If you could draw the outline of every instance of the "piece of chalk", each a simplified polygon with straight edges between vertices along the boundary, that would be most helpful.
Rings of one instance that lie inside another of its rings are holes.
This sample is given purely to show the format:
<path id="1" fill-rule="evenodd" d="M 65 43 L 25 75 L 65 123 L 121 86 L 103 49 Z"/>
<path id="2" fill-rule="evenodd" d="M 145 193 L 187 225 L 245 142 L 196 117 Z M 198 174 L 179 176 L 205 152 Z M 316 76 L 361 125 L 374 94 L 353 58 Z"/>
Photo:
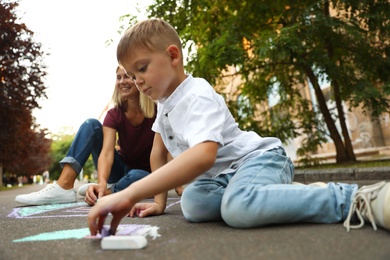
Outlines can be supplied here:
<path id="1" fill-rule="evenodd" d="M 106 236 L 108 237 L 103 237 L 101 241 L 101 245 L 102 249 L 110 250 L 111 249 L 119 250 L 124 249 L 122 250 L 129 249 L 141 249 L 146 247 L 147 245 L 147 239 L 143 236 Z"/>
<path id="2" fill-rule="evenodd" d="M 108 227 L 103 227 L 100 233 L 102 238 L 106 237 L 111 235 L 110 228 Z"/>

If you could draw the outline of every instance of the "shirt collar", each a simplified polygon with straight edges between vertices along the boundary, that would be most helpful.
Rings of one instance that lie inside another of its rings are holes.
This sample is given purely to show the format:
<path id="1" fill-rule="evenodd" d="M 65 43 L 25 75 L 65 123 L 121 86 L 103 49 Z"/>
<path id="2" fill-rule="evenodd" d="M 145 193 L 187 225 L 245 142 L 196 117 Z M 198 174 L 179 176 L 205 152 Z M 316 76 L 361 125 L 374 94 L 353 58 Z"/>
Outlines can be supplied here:
<path id="1" fill-rule="evenodd" d="M 170 111 L 184 95 L 186 93 L 186 89 L 190 86 L 190 83 L 193 78 L 193 76 L 189 74 L 186 74 L 186 78 L 174 91 L 169 97 L 162 99 L 158 100 L 159 104 L 164 106 L 164 110 L 166 111 Z"/>

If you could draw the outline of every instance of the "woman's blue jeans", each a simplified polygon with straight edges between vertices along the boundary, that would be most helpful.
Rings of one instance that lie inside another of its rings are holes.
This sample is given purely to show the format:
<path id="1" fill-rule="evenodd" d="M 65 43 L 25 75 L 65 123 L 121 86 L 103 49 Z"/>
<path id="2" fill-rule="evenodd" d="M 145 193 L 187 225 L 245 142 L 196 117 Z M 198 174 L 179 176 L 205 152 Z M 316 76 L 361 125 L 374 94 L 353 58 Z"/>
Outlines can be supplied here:
<path id="1" fill-rule="evenodd" d="M 66 156 L 59 162 L 62 168 L 64 164 L 68 164 L 79 174 L 91 154 L 93 159 L 94 164 L 97 170 L 97 161 L 102 149 L 103 141 L 103 137 L 102 124 L 96 119 L 87 119 L 80 127 Z M 113 184 L 111 187 L 112 192 L 116 192 L 124 189 L 132 183 L 141 179 L 149 174 L 147 171 L 139 169 L 132 169 L 128 168 L 117 151 L 115 149 L 114 160 L 109 178 L 107 181 L 108 184 Z"/>
<path id="2" fill-rule="evenodd" d="M 205 178 L 194 181 L 185 188 L 182 196 L 181 203 L 183 214 L 188 221 L 195 222 L 218 221 L 223 220 L 230 226 L 238 228 L 246 228 L 259 227 L 274 224 L 301 222 L 326 223 L 334 223 L 342 221 L 347 217 L 352 197 L 359 187 L 355 184 L 328 183 L 326 188 L 316 186 L 300 185 L 291 184 L 293 179 L 294 167 L 282 148 L 270 150 L 259 156 L 246 161 L 233 173 L 220 175 L 214 178 Z"/>

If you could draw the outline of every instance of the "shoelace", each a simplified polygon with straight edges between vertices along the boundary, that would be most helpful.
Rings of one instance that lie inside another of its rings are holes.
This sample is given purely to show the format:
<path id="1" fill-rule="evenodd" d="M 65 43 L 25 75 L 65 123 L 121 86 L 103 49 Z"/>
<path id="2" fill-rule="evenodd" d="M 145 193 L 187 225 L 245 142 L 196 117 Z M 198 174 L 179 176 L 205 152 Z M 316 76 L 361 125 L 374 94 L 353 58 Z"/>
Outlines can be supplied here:
<path id="1" fill-rule="evenodd" d="M 56 187 L 53 186 L 55 185 L 49 184 L 45 187 L 45 188 L 37 192 L 34 193 L 37 194 L 44 193 Z"/>
<path id="2" fill-rule="evenodd" d="M 364 186 L 356 192 L 356 194 L 352 201 L 347 218 L 344 222 L 343 225 L 349 232 L 351 228 L 353 229 L 357 229 L 363 226 L 365 222 L 364 218 L 368 219 L 372 225 L 374 230 L 377 230 L 377 228 L 372 211 L 371 207 L 370 202 L 376 198 L 377 198 L 378 194 L 381 189 L 386 183 L 385 181 L 368 186 Z M 355 211 L 360 223 L 356 225 L 351 225 L 350 222 L 352 217 Z"/>

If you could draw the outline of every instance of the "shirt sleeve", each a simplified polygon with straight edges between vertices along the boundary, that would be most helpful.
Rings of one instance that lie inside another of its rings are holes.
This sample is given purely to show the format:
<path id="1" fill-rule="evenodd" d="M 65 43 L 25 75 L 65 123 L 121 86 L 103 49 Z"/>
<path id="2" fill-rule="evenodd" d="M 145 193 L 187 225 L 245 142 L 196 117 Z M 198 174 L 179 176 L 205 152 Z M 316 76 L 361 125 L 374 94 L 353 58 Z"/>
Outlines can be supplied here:
<path id="1" fill-rule="evenodd" d="M 225 118 L 226 114 L 224 110 L 224 104 L 221 104 L 220 100 L 202 95 L 197 97 L 196 95 L 185 99 L 185 102 L 179 103 L 176 110 L 184 114 L 181 118 L 184 121 L 178 120 L 173 121 L 172 125 L 174 129 L 182 129 L 181 134 L 184 141 L 190 148 L 200 143 L 207 141 L 211 141 L 216 142 L 222 145 L 224 144 L 222 134 L 225 123 Z M 175 126 L 175 124 L 179 124 L 182 126 Z"/>
<path id="2" fill-rule="evenodd" d="M 118 130 L 118 122 L 119 112 L 116 108 L 112 108 L 107 112 L 103 122 L 103 126 L 105 126 L 114 129 Z"/>
<path id="3" fill-rule="evenodd" d="M 151 129 L 156 133 L 160 133 L 161 131 L 159 127 L 158 120 L 159 122 L 159 117 L 161 116 L 162 112 L 163 109 L 161 104 L 159 103 L 157 103 L 157 112 L 156 119 L 153 124 Z"/>

